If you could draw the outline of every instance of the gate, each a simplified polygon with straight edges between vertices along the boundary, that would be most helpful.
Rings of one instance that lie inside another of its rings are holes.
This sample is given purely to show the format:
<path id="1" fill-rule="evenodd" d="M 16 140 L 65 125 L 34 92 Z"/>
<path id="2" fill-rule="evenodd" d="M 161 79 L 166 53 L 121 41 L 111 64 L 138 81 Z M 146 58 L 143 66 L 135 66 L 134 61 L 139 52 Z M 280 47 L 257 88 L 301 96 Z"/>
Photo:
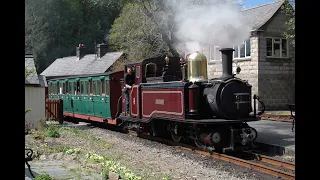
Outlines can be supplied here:
<path id="1" fill-rule="evenodd" d="M 57 121 L 61 124 L 62 124 L 64 119 L 63 114 L 63 100 L 61 99 L 46 99 L 46 119 L 49 120 Z"/>

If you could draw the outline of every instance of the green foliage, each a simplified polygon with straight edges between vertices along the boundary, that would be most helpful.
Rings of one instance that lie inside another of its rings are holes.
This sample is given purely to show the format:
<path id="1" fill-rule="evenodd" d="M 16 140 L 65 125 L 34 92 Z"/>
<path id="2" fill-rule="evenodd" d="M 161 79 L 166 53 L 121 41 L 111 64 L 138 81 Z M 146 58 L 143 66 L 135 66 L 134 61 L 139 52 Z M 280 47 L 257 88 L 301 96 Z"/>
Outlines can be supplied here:
<path id="1" fill-rule="evenodd" d="M 53 179 L 50 175 L 46 174 L 41 174 L 37 176 L 33 179 L 36 180 L 53 180 Z"/>
<path id="2" fill-rule="evenodd" d="M 153 15 L 156 13 L 165 13 L 158 5 L 159 4 L 155 4 L 151 1 L 138 1 L 140 2 L 129 3 L 124 6 L 118 18 L 114 22 L 110 31 L 109 38 L 110 43 L 113 50 L 120 50 L 126 52 L 131 60 L 135 59 L 135 60 L 167 54 L 172 55 L 175 50 L 171 46 L 173 42 L 169 41 L 168 36 L 169 23 L 160 19 L 156 19 Z M 149 2 L 145 4 L 145 2 Z"/>
<path id="3" fill-rule="evenodd" d="M 44 137 L 60 137 L 59 129 L 56 125 L 52 124 L 46 124 L 46 118 L 42 118 L 38 120 L 39 122 L 39 124 L 36 129 L 34 129 L 30 132 L 32 132 L 32 136 L 34 139 L 43 140 L 46 138 Z"/>
<path id="4" fill-rule="evenodd" d="M 130 170 L 125 167 L 121 166 L 120 164 L 108 159 L 107 157 L 104 157 L 97 154 L 95 152 L 89 151 L 86 155 L 86 157 L 87 159 L 95 161 L 97 163 L 102 165 L 103 166 L 103 170 L 101 174 L 105 180 L 106 178 L 107 180 L 109 172 L 111 171 L 119 174 L 122 179 L 129 180 L 141 180 L 142 178 L 138 176 L 137 176 Z"/>
<path id="5" fill-rule="evenodd" d="M 46 132 L 46 136 L 49 137 L 59 137 L 60 135 L 58 131 L 58 128 L 56 126 L 52 125 L 51 125 L 47 127 Z"/>
<path id="6" fill-rule="evenodd" d="M 75 49 L 78 44 L 82 43 L 87 47 L 88 53 L 94 53 L 95 43 L 101 43 L 103 39 L 104 39 L 114 20 L 118 15 L 123 5 L 127 1 L 111 0 L 25 0 L 25 42 L 26 52 L 34 54 L 35 62 L 37 66 L 37 71 L 41 72 L 57 58 L 73 55 L 75 55 Z"/>
<path id="7" fill-rule="evenodd" d="M 295 0 L 285 0 L 283 6 L 281 7 L 282 11 L 290 17 L 286 23 L 285 24 L 287 29 L 283 34 L 286 39 L 290 40 L 291 43 L 294 47 L 295 45 L 295 10 L 292 8 L 295 7 Z"/>

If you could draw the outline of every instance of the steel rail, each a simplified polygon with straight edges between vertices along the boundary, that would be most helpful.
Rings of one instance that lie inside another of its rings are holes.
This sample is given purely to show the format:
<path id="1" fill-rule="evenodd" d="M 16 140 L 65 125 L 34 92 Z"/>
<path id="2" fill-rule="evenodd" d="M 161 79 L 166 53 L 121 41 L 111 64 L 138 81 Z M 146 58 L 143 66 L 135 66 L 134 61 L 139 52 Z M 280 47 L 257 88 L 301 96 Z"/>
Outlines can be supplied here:
<path id="1" fill-rule="evenodd" d="M 210 152 L 202 150 L 196 147 L 180 143 L 176 143 L 176 142 L 170 140 L 157 137 L 150 136 L 145 134 L 141 134 L 134 131 L 128 130 L 128 134 L 139 137 L 141 138 L 150 140 L 155 141 L 169 145 L 174 146 L 181 148 L 185 150 L 196 152 L 202 155 L 208 156 L 217 159 L 221 160 L 235 164 L 265 173 L 271 175 L 278 177 L 280 177 L 284 179 L 291 180 L 295 179 L 295 174 L 287 172 L 264 165 L 235 157 L 224 154 L 222 154 L 215 152 L 210 153 Z M 294 164 L 281 161 L 282 160 L 277 160 L 266 156 L 253 153 L 259 161 L 268 163 L 269 164 L 286 168 L 292 170 L 294 170 L 295 166 Z"/>

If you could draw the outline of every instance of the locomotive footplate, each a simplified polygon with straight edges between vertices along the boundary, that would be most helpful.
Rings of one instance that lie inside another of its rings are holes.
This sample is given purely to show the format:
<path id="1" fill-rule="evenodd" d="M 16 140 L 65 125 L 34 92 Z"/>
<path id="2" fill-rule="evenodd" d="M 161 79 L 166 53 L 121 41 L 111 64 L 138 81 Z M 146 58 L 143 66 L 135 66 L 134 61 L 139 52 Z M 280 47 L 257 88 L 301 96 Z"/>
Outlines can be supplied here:
<path id="1" fill-rule="evenodd" d="M 231 151 L 248 150 L 252 149 L 253 143 L 255 139 L 257 136 L 256 132 L 253 128 L 247 127 L 249 128 L 235 129 L 230 129 L 231 135 L 230 147 L 224 148 L 222 149 L 223 153 L 225 153 Z"/>
<path id="2" fill-rule="evenodd" d="M 204 124 L 211 123 L 209 124 L 220 123 L 233 123 L 246 122 L 257 121 L 261 120 L 261 118 L 257 116 L 257 117 L 248 118 L 244 119 L 239 119 L 235 120 L 231 119 L 230 120 L 226 119 L 187 119 L 183 122 L 189 123 L 202 124 L 206 123 Z"/>

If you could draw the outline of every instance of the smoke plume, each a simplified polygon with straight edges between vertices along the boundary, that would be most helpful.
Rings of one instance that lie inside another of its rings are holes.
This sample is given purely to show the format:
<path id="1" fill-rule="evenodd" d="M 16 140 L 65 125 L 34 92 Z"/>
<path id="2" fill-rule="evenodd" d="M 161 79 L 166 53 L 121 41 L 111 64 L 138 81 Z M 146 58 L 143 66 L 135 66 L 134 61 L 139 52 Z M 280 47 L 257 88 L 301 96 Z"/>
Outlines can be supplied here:
<path id="1" fill-rule="evenodd" d="M 242 13 L 240 11 L 239 1 L 231 0 L 165 0 L 165 6 L 173 8 L 173 19 L 176 30 L 175 34 L 180 42 L 178 46 L 176 47 L 178 51 L 188 53 L 196 51 L 202 51 L 201 45 L 219 46 L 220 48 L 227 47 L 231 47 L 236 44 L 239 44 L 248 38 L 249 38 L 251 29 Z"/>

